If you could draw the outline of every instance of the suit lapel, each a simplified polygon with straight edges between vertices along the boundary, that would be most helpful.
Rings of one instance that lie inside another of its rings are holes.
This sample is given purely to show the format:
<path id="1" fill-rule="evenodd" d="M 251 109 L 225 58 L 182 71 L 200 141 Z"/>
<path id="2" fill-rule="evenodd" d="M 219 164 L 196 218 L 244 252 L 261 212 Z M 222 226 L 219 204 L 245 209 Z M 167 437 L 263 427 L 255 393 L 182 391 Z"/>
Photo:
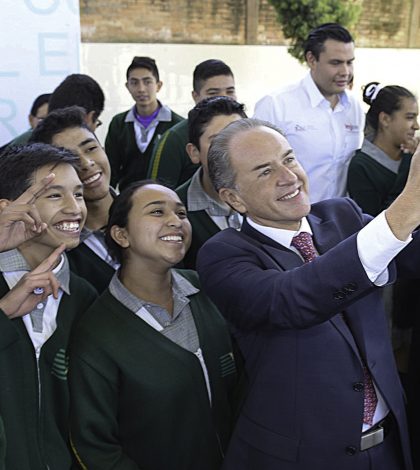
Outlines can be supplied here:
<path id="1" fill-rule="evenodd" d="M 276 265 L 284 270 L 288 270 L 302 265 L 303 263 L 302 259 L 295 253 L 256 230 L 248 224 L 245 217 L 240 234 L 245 236 L 247 240 L 262 250 L 274 261 Z"/>
<path id="2" fill-rule="evenodd" d="M 358 346 L 356 343 L 355 338 L 350 328 L 352 323 L 347 323 L 347 318 L 345 321 L 345 312 L 337 314 L 329 320 L 331 323 L 345 339 L 349 344 L 352 349 L 358 358 L 360 359 L 360 355 Z"/>
<path id="3" fill-rule="evenodd" d="M 284 270 L 289 270 L 305 264 L 297 254 L 259 232 L 247 223 L 245 218 L 241 232 L 246 235 L 254 244 L 264 251 L 275 261 L 276 265 Z M 308 221 L 313 232 L 313 237 L 315 246 L 319 254 L 323 254 L 336 245 L 341 241 L 335 223 L 331 220 L 323 220 L 316 216 L 309 214 Z M 350 318 L 347 325 L 342 313 L 336 315 L 329 320 L 332 324 L 344 338 L 358 357 L 360 358 L 359 350 L 349 326 L 353 326 Z"/>
<path id="4" fill-rule="evenodd" d="M 338 235 L 337 230 L 336 224 L 331 220 L 323 220 L 316 216 L 309 214 L 307 218 L 313 232 L 313 238 L 315 246 L 319 254 L 323 254 L 333 247 L 338 244 L 341 240 Z"/>

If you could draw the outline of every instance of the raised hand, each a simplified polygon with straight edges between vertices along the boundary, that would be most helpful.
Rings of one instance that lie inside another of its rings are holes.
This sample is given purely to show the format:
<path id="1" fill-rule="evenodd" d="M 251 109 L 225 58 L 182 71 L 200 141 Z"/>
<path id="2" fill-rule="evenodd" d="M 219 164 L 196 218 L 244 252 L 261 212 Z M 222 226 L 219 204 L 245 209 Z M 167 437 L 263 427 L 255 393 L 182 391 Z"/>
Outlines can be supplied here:
<path id="1" fill-rule="evenodd" d="M 420 142 L 420 138 L 415 136 L 409 139 L 401 145 L 401 151 L 404 153 L 413 154 L 418 146 Z"/>
<path id="2" fill-rule="evenodd" d="M 39 214 L 34 204 L 37 198 L 41 196 L 48 188 L 55 176 L 52 172 L 38 183 L 31 186 L 18 198 L 14 201 L 0 200 L 0 251 L 6 251 L 15 248 L 24 242 L 34 237 L 39 236 L 46 228 L 48 225 L 41 221 Z"/>
<path id="3" fill-rule="evenodd" d="M 46 299 L 49 295 L 53 295 L 57 299 L 60 285 L 52 271 L 57 264 L 61 255 L 65 248 L 64 244 L 57 248 L 41 263 L 32 271 L 24 275 L 20 280 L 4 297 L 0 299 L 0 309 L 10 318 L 22 316 L 32 311 L 38 303 Z"/>
<path id="4" fill-rule="evenodd" d="M 403 190 L 400 194 L 385 212 L 388 223 L 395 236 L 400 240 L 406 240 L 411 233 L 420 225 L 420 145 L 418 145 L 411 159 L 410 168 L 406 184 Z"/>

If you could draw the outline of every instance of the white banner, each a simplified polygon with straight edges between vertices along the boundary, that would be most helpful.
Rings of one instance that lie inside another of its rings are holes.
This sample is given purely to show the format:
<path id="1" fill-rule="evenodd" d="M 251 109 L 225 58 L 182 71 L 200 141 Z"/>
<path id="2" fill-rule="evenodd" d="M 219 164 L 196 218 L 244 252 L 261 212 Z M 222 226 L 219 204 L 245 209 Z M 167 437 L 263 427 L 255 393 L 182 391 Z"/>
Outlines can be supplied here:
<path id="1" fill-rule="evenodd" d="M 32 103 L 38 95 L 51 92 L 69 74 L 79 72 L 80 27 L 79 0 L 0 0 L 0 44 L 1 56 L 0 63 L 0 147 L 29 128 L 28 117 Z"/>

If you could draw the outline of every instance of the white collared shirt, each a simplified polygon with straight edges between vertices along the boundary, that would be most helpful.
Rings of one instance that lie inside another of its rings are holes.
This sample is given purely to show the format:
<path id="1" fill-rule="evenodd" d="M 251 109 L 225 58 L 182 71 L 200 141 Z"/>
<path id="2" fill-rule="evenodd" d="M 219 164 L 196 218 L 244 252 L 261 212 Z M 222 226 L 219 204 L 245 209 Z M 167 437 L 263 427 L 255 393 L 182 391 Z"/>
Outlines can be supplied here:
<path id="1" fill-rule="evenodd" d="M 39 303 L 35 308 L 43 310 L 42 321 L 42 331 L 38 332 L 34 330 L 31 318 L 29 314 L 23 316 L 22 319 L 27 330 L 29 336 L 33 344 L 37 361 L 39 360 L 42 347 L 55 331 L 57 327 L 56 317 L 63 293 L 61 286 L 58 292 L 58 297 L 56 300 L 53 295 L 49 295 L 44 301 Z M 2 273 L 9 288 L 11 290 L 28 271 L 9 271 Z M 52 270 L 52 274 L 56 274 L 63 268 L 64 258 L 62 255 L 59 265 Z"/>
<path id="2" fill-rule="evenodd" d="M 315 84 L 309 71 L 304 79 L 297 83 L 284 88 L 264 97 L 256 104 L 254 117 L 268 121 L 280 128 L 285 134 L 298 159 L 308 175 L 310 183 L 312 203 L 329 198 L 342 196 L 346 194 L 347 171 L 349 162 L 355 151 L 360 148 L 363 140 L 364 114 L 359 102 L 347 91 L 340 94 L 338 104 L 332 109 L 330 103 L 321 93 Z"/>

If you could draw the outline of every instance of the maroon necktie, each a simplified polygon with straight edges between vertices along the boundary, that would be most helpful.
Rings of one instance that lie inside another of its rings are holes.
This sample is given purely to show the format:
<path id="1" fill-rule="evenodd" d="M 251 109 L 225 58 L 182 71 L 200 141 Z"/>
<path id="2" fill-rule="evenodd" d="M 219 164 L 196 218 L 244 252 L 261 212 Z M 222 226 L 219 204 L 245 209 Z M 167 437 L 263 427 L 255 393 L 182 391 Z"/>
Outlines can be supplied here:
<path id="1" fill-rule="evenodd" d="M 298 235 L 294 236 L 292 240 L 291 245 L 297 249 L 303 258 L 306 263 L 311 261 L 316 258 L 317 254 L 312 239 L 312 234 L 305 232 L 300 232 Z"/>
<path id="2" fill-rule="evenodd" d="M 371 427 L 373 420 L 378 400 L 371 376 L 366 366 L 363 364 L 364 382 L 364 407 L 363 422 Z"/>
<path id="3" fill-rule="evenodd" d="M 371 376 L 366 366 L 363 363 L 364 383 L 364 405 L 363 424 L 372 425 L 373 420 L 378 400 Z M 297 249 L 306 263 L 311 261 L 317 257 L 317 253 L 312 240 L 312 235 L 306 232 L 300 232 L 299 234 L 293 237 L 291 245 Z"/>

